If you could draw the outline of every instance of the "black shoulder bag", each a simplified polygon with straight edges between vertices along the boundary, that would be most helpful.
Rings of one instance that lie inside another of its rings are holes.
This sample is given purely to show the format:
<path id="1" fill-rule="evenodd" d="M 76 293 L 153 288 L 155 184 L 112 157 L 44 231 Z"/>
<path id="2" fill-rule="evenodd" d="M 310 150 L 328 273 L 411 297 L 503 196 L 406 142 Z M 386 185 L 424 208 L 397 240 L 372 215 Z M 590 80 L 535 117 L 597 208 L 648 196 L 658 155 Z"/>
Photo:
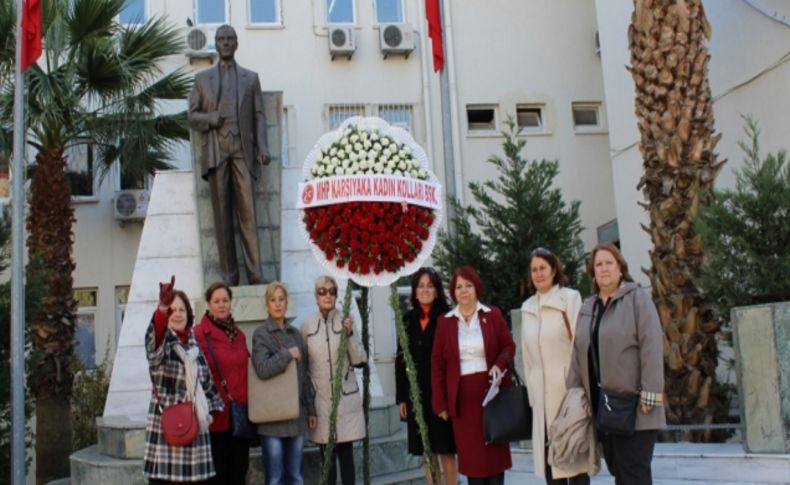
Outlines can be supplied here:
<path id="1" fill-rule="evenodd" d="M 591 338 L 590 347 L 593 354 L 592 358 L 597 386 L 599 390 L 597 412 L 595 418 L 596 429 L 601 433 L 623 436 L 630 436 L 634 434 L 637 408 L 640 394 L 625 394 L 604 389 L 601 385 L 601 378 L 598 353 L 594 344 L 592 326 L 600 323 L 597 317 L 599 306 L 597 301 L 594 308 L 591 330 Z M 600 308 L 602 314 L 605 308 Z"/>
<path id="2" fill-rule="evenodd" d="M 496 396 L 483 407 L 483 417 L 484 439 L 486 443 L 503 443 L 531 439 L 532 433 L 532 409 L 529 403 L 527 389 L 513 366 L 509 369 L 513 376 L 513 385 L 508 388 L 501 388 Z"/>

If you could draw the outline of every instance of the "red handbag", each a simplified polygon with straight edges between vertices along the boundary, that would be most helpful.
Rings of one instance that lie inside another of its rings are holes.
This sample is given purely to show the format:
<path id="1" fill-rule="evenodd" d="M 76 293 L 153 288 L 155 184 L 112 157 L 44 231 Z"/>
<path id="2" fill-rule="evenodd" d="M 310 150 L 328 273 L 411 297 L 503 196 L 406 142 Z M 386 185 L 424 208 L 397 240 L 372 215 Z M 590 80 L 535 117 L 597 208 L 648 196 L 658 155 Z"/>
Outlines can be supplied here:
<path id="1" fill-rule="evenodd" d="M 185 446 L 191 444 L 197 436 L 199 427 L 195 410 L 192 401 L 186 401 L 164 408 L 161 412 L 161 417 L 162 431 L 166 442 L 173 446 Z"/>
<path id="2" fill-rule="evenodd" d="M 163 408 L 161 404 L 155 382 L 151 377 L 153 395 L 157 401 L 160 412 L 162 432 L 167 443 L 172 446 L 186 446 L 194 442 L 199 430 L 199 424 L 193 402 L 188 400 Z M 198 385 L 197 380 L 196 376 L 196 385 Z"/>

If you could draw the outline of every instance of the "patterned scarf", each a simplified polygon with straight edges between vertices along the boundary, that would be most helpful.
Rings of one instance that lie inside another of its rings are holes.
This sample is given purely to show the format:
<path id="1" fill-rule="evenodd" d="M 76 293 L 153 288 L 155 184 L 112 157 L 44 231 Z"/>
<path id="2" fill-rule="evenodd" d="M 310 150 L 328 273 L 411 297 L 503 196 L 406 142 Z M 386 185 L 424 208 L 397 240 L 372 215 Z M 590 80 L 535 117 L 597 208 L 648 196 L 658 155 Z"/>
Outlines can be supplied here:
<path id="1" fill-rule="evenodd" d="M 210 314 L 207 309 L 205 314 L 208 319 L 225 333 L 232 342 L 237 334 L 238 330 L 231 314 L 227 320 L 221 320 L 217 318 Z"/>

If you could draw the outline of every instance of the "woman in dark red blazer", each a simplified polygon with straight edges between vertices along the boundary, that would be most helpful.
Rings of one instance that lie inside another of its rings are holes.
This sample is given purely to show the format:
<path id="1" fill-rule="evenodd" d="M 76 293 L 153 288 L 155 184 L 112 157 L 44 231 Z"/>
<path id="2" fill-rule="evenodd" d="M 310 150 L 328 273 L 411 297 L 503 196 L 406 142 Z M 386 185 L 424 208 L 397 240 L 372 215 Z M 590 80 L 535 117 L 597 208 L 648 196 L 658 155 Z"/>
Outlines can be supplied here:
<path id="1" fill-rule="evenodd" d="M 506 369 L 511 367 L 515 351 L 515 344 L 503 315 L 497 308 L 483 304 L 479 300 L 484 291 L 481 279 L 476 271 L 469 265 L 454 270 L 450 286 L 450 296 L 457 305 L 453 310 L 439 317 L 432 355 L 432 409 L 439 417 L 446 420 L 452 418 L 460 472 L 468 477 L 469 485 L 498 485 L 504 483 L 504 471 L 512 467 L 509 444 L 488 444 L 484 443 L 482 416 L 482 403 L 491 379 L 497 378 Z M 510 385 L 508 375 L 502 385 Z"/>

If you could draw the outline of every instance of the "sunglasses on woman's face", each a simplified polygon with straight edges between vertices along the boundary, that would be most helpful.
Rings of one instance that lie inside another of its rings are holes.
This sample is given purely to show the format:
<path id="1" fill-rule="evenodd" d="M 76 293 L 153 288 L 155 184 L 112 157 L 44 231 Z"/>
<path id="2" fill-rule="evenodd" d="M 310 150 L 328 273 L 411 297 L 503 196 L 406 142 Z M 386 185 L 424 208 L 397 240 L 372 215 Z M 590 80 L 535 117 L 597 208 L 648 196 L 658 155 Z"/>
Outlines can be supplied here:
<path id="1" fill-rule="evenodd" d="M 316 290 L 318 296 L 325 296 L 328 294 L 332 296 L 337 296 L 337 288 L 333 287 L 321 287 Z"/>

